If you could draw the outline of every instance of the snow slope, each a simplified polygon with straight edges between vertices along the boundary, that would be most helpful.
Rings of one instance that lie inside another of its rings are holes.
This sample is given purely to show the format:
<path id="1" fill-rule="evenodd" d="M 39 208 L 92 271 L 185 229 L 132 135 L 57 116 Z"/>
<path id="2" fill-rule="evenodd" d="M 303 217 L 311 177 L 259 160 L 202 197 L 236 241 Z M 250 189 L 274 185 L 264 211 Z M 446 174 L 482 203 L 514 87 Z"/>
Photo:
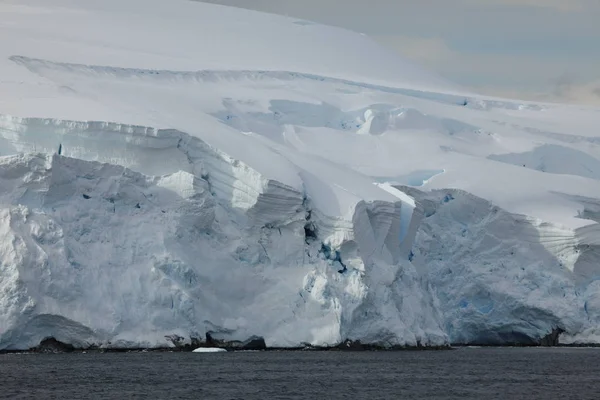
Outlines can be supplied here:
<path id="1" fill-rule="evenodd" d="M 600 110 L 572 106 L 529 103 L 475 96 L 384 51 L 363 35 L 287 18 L 195 2 L 155 0 L 0 0 L 0 277 L 0 349 L 29 348 L 48 336 L 74 344 L 130 347 L 168 345 L 170 336 L 240 340 L 256 335 L 264 337 L 268 346 L 333 345 L 347 339 L 385 345 L 534 342 L 557 328 L 565 329 L 569 341 L 594 341 L 600 336 L 597 285 L 600 236 L 600 138 L 596 136 Z"/>

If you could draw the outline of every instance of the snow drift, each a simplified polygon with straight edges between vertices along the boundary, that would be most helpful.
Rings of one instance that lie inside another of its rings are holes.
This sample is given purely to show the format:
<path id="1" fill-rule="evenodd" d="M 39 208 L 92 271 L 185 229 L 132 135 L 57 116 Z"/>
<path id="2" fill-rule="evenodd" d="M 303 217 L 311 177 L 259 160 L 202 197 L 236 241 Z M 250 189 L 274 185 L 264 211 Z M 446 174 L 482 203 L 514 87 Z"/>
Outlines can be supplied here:
<path id="1" fill-rule="evenodd" d="M 268 346 L 335 345 L 349 339 L 383 346 L 512 343 L 534 344 L 555 330 L 565 330 L 564 342 L 596 342 L 600 336 L 597 281 L 600 239 L 600 152 L 595 130 L 600 118 L 597 110 L 561 105 L 537 104 L 475 96 L 386 52 L 363 35 L 282 17 L 187 1 L 0 0 L 0 56 L 0 349 L 27 349 L 50 337 L 76 346 L 145 347 L 173 345 L 173 336 L 192 343 L 205 337 L 234 342 L 262 336 Z"/>

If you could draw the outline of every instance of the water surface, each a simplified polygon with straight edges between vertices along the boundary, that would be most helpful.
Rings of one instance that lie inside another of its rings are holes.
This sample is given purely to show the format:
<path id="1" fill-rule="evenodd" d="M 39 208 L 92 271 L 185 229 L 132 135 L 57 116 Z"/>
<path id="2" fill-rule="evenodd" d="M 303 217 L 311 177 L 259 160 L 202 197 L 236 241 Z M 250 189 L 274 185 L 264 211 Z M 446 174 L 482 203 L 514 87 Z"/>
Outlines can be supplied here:
<path id="1" fill-rule="evenodd" d="M 452 351 L 357 352 L 246 352 L 205 354 L 175 353 L 6 354 L 0 356 L 0 398 L 85 399 L 115 399 L 138 398 L 163 399 L 357 399 L 545 399 L 600 399 L 600 349 L 542 348 L 464 348 Z"/>

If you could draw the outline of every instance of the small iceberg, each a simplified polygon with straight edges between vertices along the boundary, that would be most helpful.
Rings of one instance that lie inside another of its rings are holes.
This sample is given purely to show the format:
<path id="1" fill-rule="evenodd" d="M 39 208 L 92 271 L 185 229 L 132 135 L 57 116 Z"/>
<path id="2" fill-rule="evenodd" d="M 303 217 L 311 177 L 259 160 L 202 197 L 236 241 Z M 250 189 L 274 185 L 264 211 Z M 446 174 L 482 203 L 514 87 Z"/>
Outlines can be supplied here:
<path id="1" fill-rule="evenodd" d="M 193 350 L 194 353 L 210 353 L 227 352 L 227 350 L 222 348 L 214 348 L 208 347 L 202 348 L 203 347 Z"/>

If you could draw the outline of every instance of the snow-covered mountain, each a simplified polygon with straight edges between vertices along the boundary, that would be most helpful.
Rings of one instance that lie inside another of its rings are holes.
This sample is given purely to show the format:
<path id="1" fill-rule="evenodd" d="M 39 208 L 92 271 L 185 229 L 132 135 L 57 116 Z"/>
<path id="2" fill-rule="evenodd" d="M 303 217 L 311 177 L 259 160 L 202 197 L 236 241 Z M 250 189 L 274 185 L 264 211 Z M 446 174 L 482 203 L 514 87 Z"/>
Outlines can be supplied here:
<path id="1" fill-rule="evenodd" d="M 239 340 L 261 335 L 269 346 L 334 345 L 347 339 L 386 346 L 423 344 L 536 342 L 557 328 L 565 331 L 562 342 L 600 342 L 600 110 L 576 106 L 529 103 L 476 96 L 387 52 L 361 34 L 294 19 L 183 0 L 0 0 L 0 349 L 28 349 L 48 337 L 83 347 L 90 345 L 125 347 L 170 345 L 169 336 Z"/>

